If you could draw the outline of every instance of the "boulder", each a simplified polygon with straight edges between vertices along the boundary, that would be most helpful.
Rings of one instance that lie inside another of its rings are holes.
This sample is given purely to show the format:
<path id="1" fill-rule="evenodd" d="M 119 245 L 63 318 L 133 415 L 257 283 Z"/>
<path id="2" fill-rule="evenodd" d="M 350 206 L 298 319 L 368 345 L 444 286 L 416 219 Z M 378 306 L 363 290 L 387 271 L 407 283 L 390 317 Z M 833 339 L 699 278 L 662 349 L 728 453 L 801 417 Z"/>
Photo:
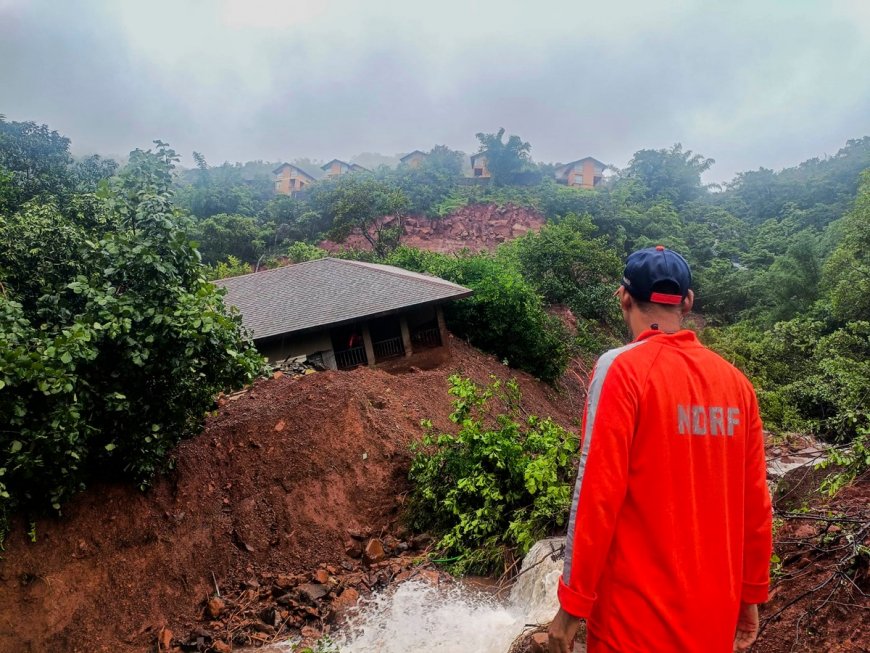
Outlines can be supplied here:
<path id="1" fill-rule="evenodd" d="M 365 561 L 369 564 L 377 563 L 385 559 L 386 555 L 383 544 L 378 538 L 371 538 L 365 548 L 363 556 Z"/>

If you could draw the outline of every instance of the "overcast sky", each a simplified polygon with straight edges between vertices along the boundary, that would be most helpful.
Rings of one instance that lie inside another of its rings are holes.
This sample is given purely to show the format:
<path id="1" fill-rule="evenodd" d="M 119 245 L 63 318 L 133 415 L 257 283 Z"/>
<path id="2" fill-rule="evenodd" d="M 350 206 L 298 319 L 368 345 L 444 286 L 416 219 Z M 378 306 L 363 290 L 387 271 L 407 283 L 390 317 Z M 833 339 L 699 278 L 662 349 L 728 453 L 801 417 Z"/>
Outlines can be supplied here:
<path id="1" fill-rule="evenodd" d="M 74 153 L 124 154 L 157 138 L 167 141 L 191 163 L 191 151 L 201 151 L 209 162 L 347 157 L 364 151 L 392 154 L 444 144 L 470 152 L 476 151 L 475 132 L 505 128 L 531 142 L 534 160 L 563 162 L 589 155 L 622 168 L 637 149 L 666 147 L 675 142 L 718 161 L 707 178 L 724 181 L 740 170 L 793 165 L 809 157 L 835 153 L 847 139 L 870 135 L 870 0 L 439 0 L 435 3 L 411 0 L 0 0 L 0 112 L 9 119 L 43 121 L 72 139 Z"/>

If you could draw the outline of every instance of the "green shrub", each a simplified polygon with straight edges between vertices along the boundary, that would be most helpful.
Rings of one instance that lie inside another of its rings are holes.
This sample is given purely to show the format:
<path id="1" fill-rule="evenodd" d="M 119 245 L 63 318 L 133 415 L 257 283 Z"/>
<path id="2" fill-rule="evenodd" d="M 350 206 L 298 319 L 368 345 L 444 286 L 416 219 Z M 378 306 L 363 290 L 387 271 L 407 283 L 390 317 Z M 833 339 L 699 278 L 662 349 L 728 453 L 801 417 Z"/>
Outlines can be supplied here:
<path id="1" fill-rule="evenodd" d="M 471 381 L 454 375 L 449 380 L 454 409 L 449 419 L 458 426 L 457 433 L 435 433 L 430 422 L 425 422 L 427 433 L 421 445 L 414 445 L 415 455 L 409 476 L 414 486 L 409 515 L 412 528 L 430 531 L 439 536 L 438 546 L 454 571 L 481 573 L 502 572 L 504 561 L 525 554 L 534 542 L 566 526 L 578 452 L 578 439 L 548 418 L 521 415 L 519 388 L 514 380 L 504 383 L 494 381 L 484 389 Z M 503 403 L 506 412 L 491 416 L 493 400 Z"/>
<path id="2" fill-rule="evenodd" d="M 427 272 L 472 289 L 474 293 L 471 297 L 449 304 L 445 309 L 446 324 L 454 334 L 466 339 L 476 347 L 494 354 L 511 366 L 525 370 L 546 381 L 554 381 L 563 373 L 569 359 L 571 340 L 570 334 L 558 319 L 547 314 L 542 300 L 514 263 L 508 257 L 483 253 L 464 252 L 456 255 L 445 255 L 402 247 L 395 252 L 384 262 L 415 271 Z"/>
<path id="3" fill-rule="evenodd" d="M 219 289 L 206 281 L 197 251 L 177 226 L 168 188 L 174 153 L 161 145 L 156 153 L 135 151 L 128 168 L 103 201 L 87 203 L 93 213 L 68 217 L 45 205 L 28 204 L 17 214 L 0 217 L 0 423 L 0 476 L 0 531 L 10 510 L 59 510 L 63 502 L 94 478 L 128 478 L 142 484 L 166 464 L 166 454 L 183 437 L 196 433 L 218 390 L 241 386 L 259 371 L 262 361 L 241 327 L 240 317 L 225 310 Z"/>
<path id="4" fill-rule="evenodd" d="M 248 274 L 252 272 L 251 265 L 243 262 L 234 256 L 230 255 L 225 261 L 221 261 L 213 265 L 204 265 L 204 274 L 208 280 L 215 280 Z"/>
<path id="5" fill-rule="evenodd" d="M 327 251 L 313 245 L 300 241 L 295 241 L 287 248 L 287 257 L 290 262 L 297 263 L 325 258 L 329 255 Z"/>

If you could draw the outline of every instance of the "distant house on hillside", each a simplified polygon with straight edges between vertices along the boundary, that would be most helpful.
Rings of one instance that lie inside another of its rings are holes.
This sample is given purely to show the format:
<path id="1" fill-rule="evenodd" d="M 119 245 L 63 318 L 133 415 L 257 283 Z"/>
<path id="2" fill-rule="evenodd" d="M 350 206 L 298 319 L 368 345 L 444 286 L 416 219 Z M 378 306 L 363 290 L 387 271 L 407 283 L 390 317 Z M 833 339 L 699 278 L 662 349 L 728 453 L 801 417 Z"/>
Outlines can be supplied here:
<path id="1" fill-rule="evenodd" d="M 587 157 L 582 159 L 565 164 L 556 169 L 554 173 L 557 182 L 570 186 L 588 189 L 592 189 L 600 184 L 603 178 L 603 173 L 606 167 L 605 164 L 591 157 Z"/>
<path id="2" fill-rule="evenodd" d="M 472 155 L 470 158 L 472 169 L 472 176 L 479 178 L 490 178 L 491 174 L 487 166 L 488 162 L 487 157 L 487 152 L 485 151 Z"/>
<path id="3" fill-rule="evenodd" d="M 368 172 L 368 169 L 357 164 L 352 164 L 338 159 L 334 159 L 320 167 L 326 174 L 326 178 L 330 179 L 338 177 L 351 172 Z"/>
<path id="4" fill-rule="evenodd" d="M 400 163 L 412 168 L 418 168 L 425 160 L 428 155 L 426 153 L 419 150 L 415 150 L 400 158 Z"/>
<path id="5" fill-rule="evenodd" d="M 410 356 L 416 352 L 446 345 L 447 335 L 442 309 L 444 303 L 472 295 L 471 290 L 441 279 L 390 266 L 331 258 L 325 258 L 214 282 L 227 290 L 225 302 L 239 309 L 244 325 L 251 331 L 258 350 L 273 363 L 304 356 L 330 369 L 347 369 L 366 364 L 373 365 L 391 359 Z"/>
<path id="6" fill-rule="evenodd" d="M 288 163 L 284 163 L 277 168 L 272 173 L 276 175 L 275 188 L 277 194 L 291 195 L 303 190 L 317 179 L 297 166 Z"/>

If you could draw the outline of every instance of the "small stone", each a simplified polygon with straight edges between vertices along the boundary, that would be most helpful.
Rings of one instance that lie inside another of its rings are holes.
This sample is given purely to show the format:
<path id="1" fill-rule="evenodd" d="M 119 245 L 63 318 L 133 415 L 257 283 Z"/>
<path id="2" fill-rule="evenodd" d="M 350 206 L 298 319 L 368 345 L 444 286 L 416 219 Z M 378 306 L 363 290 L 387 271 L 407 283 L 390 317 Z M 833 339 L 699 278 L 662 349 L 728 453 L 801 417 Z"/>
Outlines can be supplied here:
<path id="1" fill-rule="evenodd" d="M 359 558 L 362 556 L 363 552 L 361 543 L 355 539 L 349 539 L 345 544 L 345 552 L 349 557 L 354 558 Z"/>
<path id="2" fill-rule="evenodd" d="M 372 538 L 366 546 L 364 553 L 364 559 L 367 563 L 371 564 L 379 562 L 385 559 L 386 555 L 382 542 L 376 538 Z"/>
<path id="3" fill-rule="evenodd" d="M 346 529 L 347 534 L 352 538 L 358 540 L 364 540 L 367 536 L 362 532 L 355 529 Z"/>
<path id="4" fill-rule="evenodd" d="M 386 550 L 394 551 L 398 549 L 399 542 L 398 539 L 391 535 L 386 535 L 383 539 L 383 543 Z"/>
<path id="5" fill-rule="evenodd" d="M 424 549 L 430 545 L 434 542 L 434 538 L 430 535 L 426 533 L 415 535 L 409 541 L 410 546 L 415 549 Z"/>
<path id="6" fill-rule="evenodd" d="M 306 626 L 302 628 L 300 633 L 303 638 L 310 639 L 316 639 L 320 637 L 320 631 L 310 626 Z"/>
<path id="7" fill-rule="evenodd" d="M 218 619 L 223 613 L 225 609 L 225 602 L 220 598 L 214 597 L 208 601 L 207 608 L 208 615 L 213 619 Z"/>
<path id="8" fill-rule="evenodd" d="M 549 646 L 548 634 L 544 632 L 539 632 L 532 635 L 529 641 L 529 653 L 547 653 Z"/>
<path id="9" fill-rule="evenodd" d="M 279 379 L 283 377 L 285 375 L 280 370 L 273 372 L 273 379 Z"/>
<path id="10" fill-rule="evenodd" d="M 347 587 L 333 602 L 333 607 L 337 609 L 346 609 L 355 606 L 360 597 L 359 593 L 355 588 Z"/>
<path id="11" fill-rule="evenodd" d="M 163 651 L 168 651 L 171 645 L 171 641 L 173 637 L 172 631 L 166 628 L 162 628 L 158 636 L 158 650 Z"/>
<path id="12" fill-rule="evenodd" d="M 322 584 L 326 584 L 329 580 L 329 574 L 326 569 L 318 569 L 314 574 L 314 579 L 316 583 Z"/>
<path id="13" fill-rule="evenodd" d="M 328 592 L 328 588 L 321 584 L 311 583 L 307 583 L 300 585 L 297 589 L 299 597 L 312 603 L 324 597 Z"/>
<path id="14" fill-rule="evenodd" d="M 280 420 L 275 424 L 274 429 L 274 431 L 279 432 L 283 431 L 286 425 L 284 420 Z"/>
<path id="15" fill-rule="evenodd" d="M 231 645 L 220 640 L 217 640 L 212 643 L 212 650 L 216 653 L 232 653 L 232 647 Z"/>

